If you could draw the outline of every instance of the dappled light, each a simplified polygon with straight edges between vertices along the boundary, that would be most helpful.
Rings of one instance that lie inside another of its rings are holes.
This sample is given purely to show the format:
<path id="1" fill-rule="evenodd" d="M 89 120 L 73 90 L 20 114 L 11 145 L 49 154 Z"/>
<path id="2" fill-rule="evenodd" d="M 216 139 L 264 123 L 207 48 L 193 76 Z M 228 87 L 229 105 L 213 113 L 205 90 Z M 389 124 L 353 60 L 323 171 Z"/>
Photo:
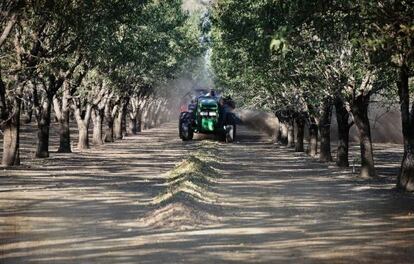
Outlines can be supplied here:
<path id="1" fill-rule="evenodd" d="M 0 264 L 40 263 L 55 264 L 213 263 L 384 264 L 414 263 L 414 25 L 414 2 L 390 0 L 331 1 L 317 0 L 286 1 L 264 0 L 102 0 L 96 1 L 0 0 Z"/>
<path id="2" fill-rule="evenodd" d="M 163 128 L 145 131 L 141 135 L 130 137 L 123 141 L 81 154 L 82 160 L 76 153 L 64 160 L 57 157 L 47 160 L 50 165 L 46 171 L 43 164 L 31 163 L 30 168 L 2 171 L 2 189 L 0 196 L 1 256 L 5 263 L 35 263 L 48 261 L 55 263 L 131 263 L 172 262 L 204 262 L 225 263 L 233 261 L 239 263 L 291 261 L 298 263 L 345 263 L 352 262 L 369 263 L 379 259 L 386 264 L 393 259 L 403 263 L 411 258 L 410 248 L 414 246 L 414 197 L 394 190 L 394 178 L 385 174 L 380 181 L 359 180 L 349 171 L 332 168 L 273 143 L 271 138 L 263 137 L 252 131 L 240 129 L 239 143 L 230 145 L 208 140 L 183 144 L 176 137 L 174 125 L 170 124 Z M 377 145 L 381 151 L 378 160 L 379 167 L 395 164 L 387 158 L 399 147 Z M 172 200 L 164 201 L 158 200 L 172 185 L 181 189 L 172 192 Z M 171 140 L 158 141 L 157 136 Z M 75 173 L 75 167 L 82 168 Z"/>

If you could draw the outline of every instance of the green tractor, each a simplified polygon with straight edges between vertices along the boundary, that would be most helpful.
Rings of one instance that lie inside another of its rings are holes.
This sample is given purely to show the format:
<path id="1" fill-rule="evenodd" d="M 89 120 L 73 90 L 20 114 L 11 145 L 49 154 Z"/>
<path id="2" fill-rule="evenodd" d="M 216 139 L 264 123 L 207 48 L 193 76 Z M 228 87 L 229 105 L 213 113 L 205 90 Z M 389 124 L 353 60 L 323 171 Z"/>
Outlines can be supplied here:
<path id="1" fill-rule="evenodd" d="M 210 134 L 214 134 L 222 140 L 229 143 L 234 142 L 236 135 L 236 116 L 232 111 L 235 107 L 234 102 L 229 98 L 225 98 L 217 96 L 203 95 L 192 101 L 188 106 L 187 111 L 182 111 L 180 115 L 179 126 L 179 136 L 184 141 L 192 140 L 195 133 Z"/>

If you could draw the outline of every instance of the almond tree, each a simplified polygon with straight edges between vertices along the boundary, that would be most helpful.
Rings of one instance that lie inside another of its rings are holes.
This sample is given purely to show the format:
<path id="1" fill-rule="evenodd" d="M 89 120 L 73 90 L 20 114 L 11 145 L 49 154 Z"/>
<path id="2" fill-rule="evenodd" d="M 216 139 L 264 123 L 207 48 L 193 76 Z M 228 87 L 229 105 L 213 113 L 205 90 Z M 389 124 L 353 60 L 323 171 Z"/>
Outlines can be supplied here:
<path id="1" fill-rule="evenodd" d="M 414 191 L 414 112 L 413 85 L 410 79 L 413 75 L 414 55 L 414 28 L 413 24 L 414 16 L 414 4 L 409 1 L 388 1 L 361 1 L 361 12 L 367 22 L 367 33 L 365 45 L 370 51 L 376 62 L 381 65 L 385 63 L 396 72 L 396 76 L 395 81 L 399 98 L 401 113 L 404 143 L 404 153 L 400 171 L 397 180 L 397 186 L 403 190 Z"/>

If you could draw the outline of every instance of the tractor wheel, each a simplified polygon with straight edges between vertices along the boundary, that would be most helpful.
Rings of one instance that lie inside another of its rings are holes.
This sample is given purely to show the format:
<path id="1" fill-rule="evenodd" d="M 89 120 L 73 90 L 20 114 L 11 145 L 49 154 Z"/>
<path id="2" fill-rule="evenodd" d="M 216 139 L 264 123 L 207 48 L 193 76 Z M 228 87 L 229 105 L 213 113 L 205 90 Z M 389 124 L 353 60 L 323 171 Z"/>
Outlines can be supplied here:
<path id="1" fill-rule="evenodd" d="M 184 141 L 192 140 L 193 138 L 193 131 L 191 125 L 191 120 L 190 116 L 188 112 L 184 112 L 180 114 L 179 123 L 179 137 Z"/>
<path id="2" fill-rule="evenodd" d="M 183 112 L 180 114 L 179 121 L 179 135 L 180 139 L 183 139 L 183 132 L 186 125 L 187 122 L 188 124 L 188 117 L 187 112 Z"/>
<path id="3" fill-rule="evenodd" d="M 179 132 L 179 138 L 182 139 L 183 138 L 182 135 L 182 124 L 183 126 L 182 118 L 180 117 L 178 126 Z"/>
<path id="4" fill-rule="evenodd" d="M 194 135 L 194 133 L 191 127 L 191 124 L 184 122 L 183 124 L 182 122 L 181 136 L 180 138 L 184 141 L 192 140 Z"/>
<path id="5" fill-rule="evenodd" d="M 225 126 L 225 137 L 224 135 L 225 142 L 230 143 L 234 142 L 236 137 L 236 119 L 233 113 L 227 113 L 226 117 L 225 118 L 226 125 Z"/>
<path id="6" fill-rule="evenodd" d="M 236 135 L 236 125 L 234 124 L 230 125 L 227 125 L 226 128 L 226 132 L 225 141 L 228 143 L 233 143 L 235 141 Z"/>

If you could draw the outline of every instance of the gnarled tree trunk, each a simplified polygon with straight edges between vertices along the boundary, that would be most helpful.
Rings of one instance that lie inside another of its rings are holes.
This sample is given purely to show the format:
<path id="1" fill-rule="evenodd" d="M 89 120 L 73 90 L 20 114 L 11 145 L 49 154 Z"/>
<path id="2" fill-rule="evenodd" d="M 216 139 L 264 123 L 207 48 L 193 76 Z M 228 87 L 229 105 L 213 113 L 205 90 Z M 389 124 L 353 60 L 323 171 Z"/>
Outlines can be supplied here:
<path id="1" fill-rule="evenodd" d="M 103 144 L 102 122 L 103 121 L 104 111 L 101 109 L 93 109 L 92 111 L 93 131 L 92 143 L 96 146 L 99 146 Z"/>
<path id="2" fill-rule="evenodd" d="M 133 97 L 130 102 L 129 107 L 127 107 L 126 119 L 127 119 L 126 123 L 127 123 L 126 131 L 127 135 L 136 135 L 138 132 L 138 115 L 140 110 L 140 106 L 139 101 L 137 97 Z"/>
<path id="3" fill-rule="evenodd" d="M 317 156 L 318 144 L 318 126 L 315 119 L 313 118 L 310 119 L 309 130 L 309 140 L 308 153 L 311 157 L 315 157 Z"/>
<path id="4" fill-rule="evenodd" d="M 410 112 L 410 106 L 409 77 L 409 70 L 408 66 L 404 62 L 400 68 L 398 86 L 398 91 L 400 100 L 401 110 L 402 123 L 404 142 L 404 152 L 403 159 L 401 163 L 401 168 L 398 176 L 397 183 L 397 187 L 404 190 L 412 192 L 414 191 L 414 103 L 412 103 L 411 110 Z"/>
<path id="5" fill-rule="evenodd" d="M 337 155 L 336 162 L 337 166 L 342 167 L 349 167 L 349 131 L 352 126 L 349 122 L 349 113 L 346 108 L 343 100 L 339 98 L 336 98 L 335 105 L 336 115 L 338 130 L 338 140 Z"/>
<path id="6" fill-rule="evenodd" d="M 368 178 L 376 176 L 373 153 L 371 135 L 370 124 L 368 116 L 369 96 L 360 95 L 356 97 L 352 105 L 352 112 L 354 119 L 355 124 L 357 128 L 360 143 L 361 161 L 361 167 L 360 176 L 364 178 Z"/>
<path id="7" fill-rule="evenodd" d="M 119 110 L 116 115 L 114 119 L 113 134 L 114 139 L 116 140 L 120 140 L 123 138 L 122 129 L 122 111 L 122 107 L 120 107 Z"/>
<path id="8" fill-rule="evenodd" d="M 104 142 L 114 142 L 114 122 L 113 111 L 117 109 L 113 109 L 111 103 L 109 102 L 105 105 L 104 112 L 105 126 L 104 130 L 105 130 Z"/>
<path id="9" fill-rule="evenodd" d="M 295 152 L 304 152 L 304 140 L 305 122 L 303 118 L 303 117 L 300 116 L 295 119 L 297 129 L 295 145 Z"/>
<path id="10" fill-rule="evenodd" d="M 75 116 L 78 127 L 79 133 L 78 144 L 77 146 L 79 150 L 89 149 L 89 133 L 88 133 L 91 115 L 92 107 L 89 103 L 88 105 L 87 103 L 85 111 L 82 116 L 81 107 L 78 103 L 75 107 Z"/>
<path id="11" fill-rule="evenodd" d="M 49 136 L 51 117 L 51 98 L 47 95 L 43 103 L 40 107 L 41 109 L 37 115 L 38 130 L 37 133 L 38 140 L 37 144 L 36 155 L 35 153 L 36 158 L 45 158 L 49 157 Z"/>
<path id="12" fill-rule="evenodd" d="M 1 127 L 3 134 L 3 147 L 2 166 L 15 166 L 20 165 L 19 145 L 20 127 L 20 119 L 21 105 L 22 87 L 14 87 L 13 92 L 15 93 L 7 93 L 8 90 L 12 88 L 7 89 L 6 85 L 3 81 L 2 76 L 0 70 L 0 119 Z"/>
<path id="13" fill-rule="evenodd" d="M 13 103 L 12 116 L 4 123 L 2 127 L 3 133 L 3 149 L 2 166 L 15 166 L 20 165 L 19 145 L 20 121 L 20 108 L 21 104 L 20 99 L 15 98 Z"/>
<path id="14" fill-rule="evenodd" d="M 78 142 L 77 146 L 78 150 L 84 150 L 89 148 L 89 139 L 88 130 L 88 126 L 82 122 L 78 124 L 78 128 L 79 134 Z"/>
<path id="15" fill-rule="evenodd" d="M 136 135 L 138 131 L 137 120 L 137 114 L 131 112 L 128 114 L 127 125 L 127 135 Z"/>
<path id="16" fill-rule="evenodd" d="M 69 87 L 66 81 L 64 85 L 64 90 L 62 98 L 60 103 L 56 96 L 54 97 L 53 102 L 55 113 L 59 126 L 59 144 L 58 153 L 72 153 L 71 147 L 70 134 L 70 128 L 69 117 L 70 113 L 69 104 Z"/>
<path id="17" fill-rule="evenodd" d="M 137 128 L 136 132 L 138 133 L 142 132 L 142 114 L 141 107 L 138 111 L 137 118 Z"/>
<path id="18" fill-rule="evenodd" d="M 125 123 L 126 110 L 129 102 L 129 98 L 123 98 L 119 104 L 118 110 L 115 117 L 114 124 L 114 138 L 119 140 L 123 139 L 123 127 L 125 127 Z"/>
<path id="19" fill-rule="evenodd" d="M 331 162 L 332 160 L 331 149 L 331 139 L 330 135 L 331 129 L 332 104 L 330 99 L 325 99 L 321 107 L 321 114 L 319 123 L 320 137 L 320 149 L 319 160 L 322 162 Z"/>
<path id="20" fill-rule="evenodd" d="M 295 146 L 295 142 L 294 119 L 290 117 L 286 124 L 287 126 L 287 134 L 288 132 L 287 139 L 287 147 L 293 147 Z"/>

